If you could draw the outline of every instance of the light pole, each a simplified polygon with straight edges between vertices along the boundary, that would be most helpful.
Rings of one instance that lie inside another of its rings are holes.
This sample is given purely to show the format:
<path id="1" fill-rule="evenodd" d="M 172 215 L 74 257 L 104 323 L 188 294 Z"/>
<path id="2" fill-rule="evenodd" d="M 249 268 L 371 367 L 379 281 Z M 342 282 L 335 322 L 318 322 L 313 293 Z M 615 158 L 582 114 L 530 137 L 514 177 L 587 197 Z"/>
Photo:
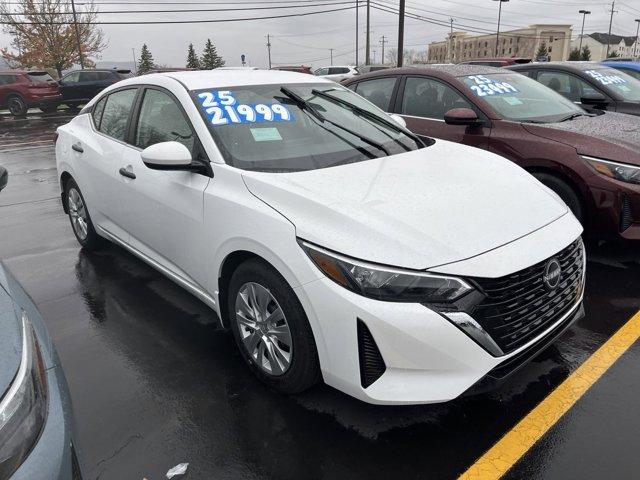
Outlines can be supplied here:
<path id="1" fill-rule="evenodd" d="M 580 38 L 579 43 L 579 50 L 580 56 L 582 53 L 582 45 L 584 29 L 586 15 L 591 14 L 591 11 L 585 10 L 579 10 L 579 13 L 583 15 L 582 25 Z"/>
<path id="2" fill-rule="evenodd" d="M 501 6 L 503 2 L 507 2 L 510 0 L 492 0 L 494 1 L 498 1 L 499 3 L 498 22 L 497 27 L 496 40 L 495 53 L 494 57 L 498 57 L 498 51 L 499 35 L 500 31 L 501 11 Z"/>
<path id="3" fill-rule="evenodd" d="M 329 48 L 330 52 L 330 65 L 333 66 L 333 50 L 334 50 L 333 48 Z"/>
<path id="4" fill-rule="evenodd" d="M 640 17 L 639 19 L 635 19 L 635 21 L 638 25 L 637 26 L 636 40 L 634 44 L 634 50 L 633 57 L 636 58 L 636 47 L 637 47 L 640 30 Z"/>
<path id="5" fill-rule="evenodd" d="M 404 37 L 405 8 L 405 0 L 399 0 L 399 22 L 398 26 L 397 59 L 397 67 L 403 67 L 403 59 Z"/>
<path id="6" fill-rule="evenodd" d="M 137 60 L 135 52 L 135 48 L 132 48 L 133 60 L 134 60 L 133 65 L 135 75 L 137 75 Z"/>

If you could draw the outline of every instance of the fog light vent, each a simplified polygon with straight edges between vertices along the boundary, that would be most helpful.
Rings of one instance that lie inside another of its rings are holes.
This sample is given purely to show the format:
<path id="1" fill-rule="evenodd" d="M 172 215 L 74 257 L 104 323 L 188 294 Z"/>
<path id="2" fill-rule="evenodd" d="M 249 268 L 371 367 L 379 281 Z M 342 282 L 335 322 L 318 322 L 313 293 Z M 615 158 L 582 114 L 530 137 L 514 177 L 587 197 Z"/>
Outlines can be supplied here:
<path id="1" fill-rule="evenodd" d="M 620 219 L 620 231 L 623 232 L 632 225 L 633 221 L 630 202 L 627 196 L 623 194 L 622 199 L 622 203 Z"/>
<path id="2" fill-rule="evenodd" d="M 360 367 L 361 384 L 363 388 L 367 388 L 383 375 L 386 369 L 386 366 L 374 339 L 370 331 L 366 325 L 362 320 L 358 319 L 357 324 L 358 343 Z"/>

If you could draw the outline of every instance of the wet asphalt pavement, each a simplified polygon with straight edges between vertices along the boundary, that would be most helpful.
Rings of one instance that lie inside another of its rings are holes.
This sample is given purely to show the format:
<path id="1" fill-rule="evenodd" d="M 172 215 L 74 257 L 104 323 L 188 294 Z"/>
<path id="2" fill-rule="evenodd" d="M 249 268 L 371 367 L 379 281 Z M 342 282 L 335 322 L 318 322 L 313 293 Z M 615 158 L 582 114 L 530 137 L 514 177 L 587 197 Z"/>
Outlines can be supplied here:
<path id="1" fill-rule="evenodd" d="M 191 464 L 185 479 L 301 479 L 454 478 L 465 470 L 640 309 L 640 245 L 590 244 L 585 305 L 587 316 L 499 390 L 437 406 L 385 407 L 366 405 L 324 385 L 302 395 L 289 397 L 274 393 L 254 379 L 237 352 L 231 334 L 222 330 L 206 306 L 133 256 L 114 245 L 97 254 L 80 251 L 60 203 L 53 148 L 50 143 L 55 126 L 71 119 L 64 111 L 50 116 L 34 115 L 22 121 L 0 116 L 0 163 L 10 170 L 9 186 L 0 195 L 0 257 L 37 303 L 58 349 L 69 384 L 77 422 L 81 459 L 86 479 L 162 479 L 169 468 L 184 461 Z M 636 478 L 640 469 L 640 416 L 637 409 L 640 404 L 640 346 L 637 342 L 505 476 L 509 478 L 567 479 Z"/>

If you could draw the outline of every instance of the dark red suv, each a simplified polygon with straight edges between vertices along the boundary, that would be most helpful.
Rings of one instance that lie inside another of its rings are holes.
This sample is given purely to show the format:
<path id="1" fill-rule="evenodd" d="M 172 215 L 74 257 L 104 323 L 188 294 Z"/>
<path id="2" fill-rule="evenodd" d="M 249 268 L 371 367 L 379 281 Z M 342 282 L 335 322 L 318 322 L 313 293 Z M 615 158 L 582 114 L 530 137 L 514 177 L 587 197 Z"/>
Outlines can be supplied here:
<path id="1" fill-rule="evenodd" d="M 45 71 L 30 71 L 12 70 L 10 71 L 0 71 L 0 108 L 8 108 L 12 115 L 17 116 L 24 116 L 29 108 L 39 108 L 44 112 L 51 112 L 56 110 L 62 98 L 60 92 L 57 82 Z"/>
<path id="2" fill-rule="evenodd" d="M 399 114 L 404 118 L 409 129 L 421 136 L 453 141 L 488 150 L 507 158 L 526 169 L 563 199 L 591 235 L 600 238 L 619 238 L 640 240 L 640 117 L 601 111 L 589 112 L 533 79 L 506 69 L 471 65 L 436 65 L 428 67 L 386 70 L 353 78 L 343 84 L 387 112 Z"/>

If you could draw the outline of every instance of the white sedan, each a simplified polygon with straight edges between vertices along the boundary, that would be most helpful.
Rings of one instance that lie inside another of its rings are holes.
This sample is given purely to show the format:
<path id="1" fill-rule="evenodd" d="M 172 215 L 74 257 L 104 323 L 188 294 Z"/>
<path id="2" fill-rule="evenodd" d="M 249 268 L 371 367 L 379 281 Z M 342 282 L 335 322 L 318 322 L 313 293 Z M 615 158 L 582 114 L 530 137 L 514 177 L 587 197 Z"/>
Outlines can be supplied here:
<path id="1" fill-rule="evenodd" d="M 313 73 L 314 75 L 322 77 L 331 80 L 335 82 L 339 82 L 345 79 L 353 77 L 359 74 L 357 67 L 353 66 L 329 66 L 317 68 Z"/>
<path id="2" fill-rule="evenodd" d="M 382 404 L 442 402 L 498 382 L 520 367 L 581 315 L 585 264 L 580 225 L 557 196 L 516 165 L 491 153 L 444 141 L 417 138 L 391 117 L 343 86 L 315 77 L 289 71 L 211 71 L 161 73 L 128 79 L 107 88 L 68 124 L 59 128 L 56 153 L 63 203 L 78 241 L 86 250 L 100 247 L 106 239 L 129 250 L 209 305 L 232 334 L 249 366 L 261 380 L 285 393 L 301 392 L 321 380 L 364 401 Z"/>

